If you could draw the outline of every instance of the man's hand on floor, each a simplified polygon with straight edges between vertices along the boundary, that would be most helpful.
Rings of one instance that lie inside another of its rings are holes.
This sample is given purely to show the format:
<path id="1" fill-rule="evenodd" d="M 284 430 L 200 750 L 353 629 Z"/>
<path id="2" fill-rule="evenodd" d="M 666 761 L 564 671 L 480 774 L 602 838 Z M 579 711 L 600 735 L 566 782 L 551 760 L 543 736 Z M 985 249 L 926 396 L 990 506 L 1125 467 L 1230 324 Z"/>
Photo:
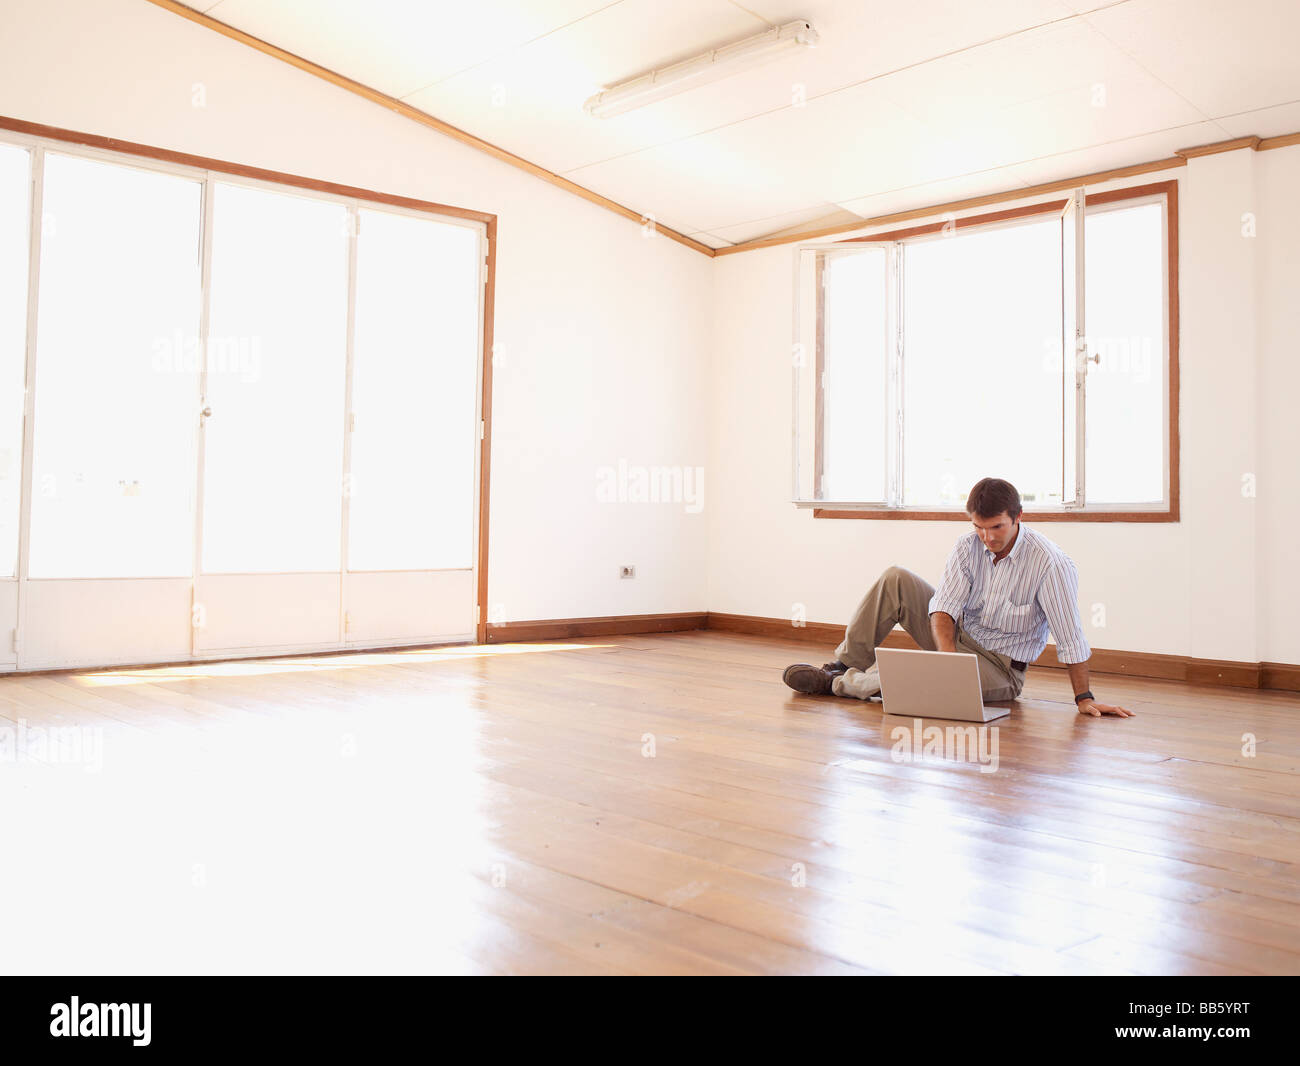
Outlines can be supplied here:
<path id="1" fill-rule="evenodd" d="M 1119 706 L 1103 704 L 1093 700 L 1089 699 L 1081 702 L 1078 707 L 1079 713 L 1097 717 L 1105 715 L 1120 717 L 1133 717 L 1135 713 Z"/>

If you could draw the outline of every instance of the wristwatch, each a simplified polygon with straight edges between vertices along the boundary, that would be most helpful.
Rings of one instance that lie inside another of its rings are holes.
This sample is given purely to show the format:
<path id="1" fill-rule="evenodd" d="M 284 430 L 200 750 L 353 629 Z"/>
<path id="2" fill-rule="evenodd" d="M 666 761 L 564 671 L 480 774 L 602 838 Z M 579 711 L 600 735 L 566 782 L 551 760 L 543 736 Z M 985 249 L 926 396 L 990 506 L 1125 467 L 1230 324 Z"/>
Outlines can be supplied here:
<path id="1" fill-rule="evenodd" d="M 1085 691 L 1074 696 L 1076 705 L 1085 700 L 1092 699 L 1096 699 L 1091 691 Z"/>

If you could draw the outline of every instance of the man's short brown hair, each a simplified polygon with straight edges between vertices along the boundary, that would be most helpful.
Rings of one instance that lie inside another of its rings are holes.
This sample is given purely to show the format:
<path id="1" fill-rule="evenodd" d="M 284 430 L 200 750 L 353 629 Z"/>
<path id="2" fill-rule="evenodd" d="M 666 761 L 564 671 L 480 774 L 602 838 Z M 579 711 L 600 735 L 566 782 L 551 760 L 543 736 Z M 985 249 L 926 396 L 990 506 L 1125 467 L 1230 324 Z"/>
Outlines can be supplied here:
<path id="1" fill-rule="evenodd" d="M 994 478 L 984 478 L 973 487 L 968 497 L 965 510 L 968 514 L 987 520 L 994 518 L 1005 512 L 1012 521 L 1016 521 L 1022 512 L 1021 499 L 1015 486 L 1005 480 Z"/>

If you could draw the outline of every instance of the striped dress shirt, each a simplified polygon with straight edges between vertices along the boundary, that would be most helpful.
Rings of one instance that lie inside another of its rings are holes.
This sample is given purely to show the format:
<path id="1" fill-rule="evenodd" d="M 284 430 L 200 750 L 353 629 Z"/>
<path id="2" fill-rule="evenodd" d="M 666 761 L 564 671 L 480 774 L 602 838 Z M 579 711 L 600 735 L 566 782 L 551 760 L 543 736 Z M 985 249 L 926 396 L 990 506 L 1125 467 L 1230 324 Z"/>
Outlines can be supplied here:
<path id="1" fill-rule="evenodd" d="M 941 583 L 929 602 L 929 613 L 946 612 L 984 648 L 1031 663 L 1043 652 L 1050 631 L 1055 640 L 1058 660 L 1065 665 L 1086 661 L 1091 654 L 1078 609 L 1078 578 L 1076 565 L 1057 545 L 1021 522 L 1012 550 L 995 565 L 993 556 L 973 530 L 960 539 L 948 558 Z"/>

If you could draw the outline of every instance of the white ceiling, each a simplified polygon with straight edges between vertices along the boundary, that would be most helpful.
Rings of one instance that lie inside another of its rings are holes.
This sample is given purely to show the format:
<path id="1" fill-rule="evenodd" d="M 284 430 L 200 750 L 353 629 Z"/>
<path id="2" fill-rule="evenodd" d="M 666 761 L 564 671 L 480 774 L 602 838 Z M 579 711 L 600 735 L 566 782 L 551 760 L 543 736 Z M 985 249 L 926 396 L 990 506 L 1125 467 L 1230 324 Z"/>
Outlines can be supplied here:
<path id="1" fill-rule="evenodd" d="M 1179 148 L 1250 134 L 1269 136 L 1300 130 L 1300 4 L 1293 0 L 529 0 L 196 0 L 191 5 L 228 24 L 402 100 L 711 246 L 725 246 L 816 223 L 833 223 L 1165 157 Z M 591 119 L 581 105 L 598 88 L 795 18 L 812 20 L 822 38 L 818 47 L 615 118 Z M 792 106 L 797 85 L 807 103 Z"/>

